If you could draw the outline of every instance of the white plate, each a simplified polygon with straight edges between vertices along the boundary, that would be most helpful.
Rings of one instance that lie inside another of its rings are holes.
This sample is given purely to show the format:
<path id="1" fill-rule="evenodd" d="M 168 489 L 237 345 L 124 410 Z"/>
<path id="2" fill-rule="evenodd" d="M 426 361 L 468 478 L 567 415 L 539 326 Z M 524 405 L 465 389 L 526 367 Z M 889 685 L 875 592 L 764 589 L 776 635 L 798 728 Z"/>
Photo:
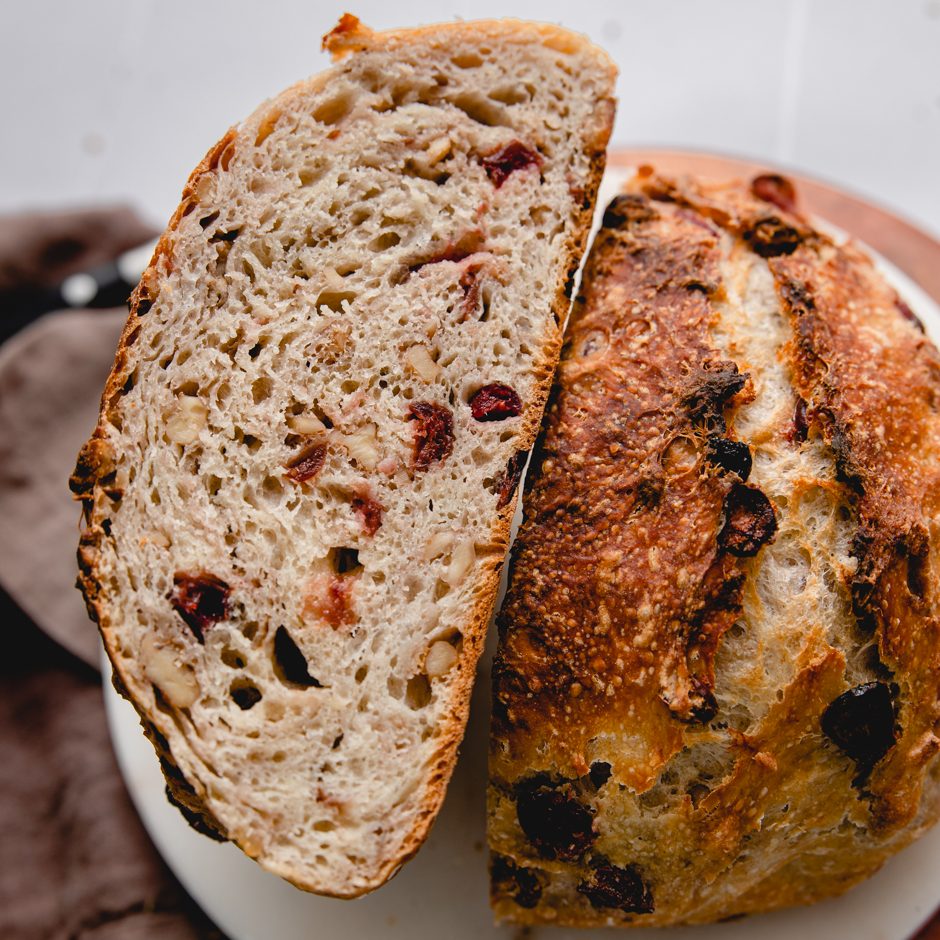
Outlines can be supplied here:
<path id="1" fill-rule="evenodd" d="M 231 940 L 300 940 L 381 937 L 393 940 L 482 938 L 519 936 L 513 927 L 494 928 L 489 906 L 485 842 L 485 795 L 490 649 L 481 664 L 467 733 L 443 809 L 424 847 L 391 883 L 361 900 L 343 901 L 306 894 L 262 870 L 231 844 L 218 844 L 194 832 L 166 799 L 162 774 L 151 746 L 143 737 L 133 707 L 113 692 L 106 656 L 103 665 L 107 714 L 120 768 L 141 818 L 162 855 L 188 891 Z M 706 927 L 632 930 L 629 937 L 662 940 L 789 940 L 801 936 L 831 940 L 900 940 L 913 934 L 940 904 L 940 882 L 934 874 L 940 864 L 940 831 L 940 826 L 890 861 L 877 875 L 841 898 L 806 907 Z M 940 308 L 920 289 L 889 263 L 879 262 L 886 276 L 923 320 L 935 341 L 940 341 Z M 611 938 L 611 932 L 554 929 L 541 931 L 553 940 Z M 616 191 L 624 174 L 606 174 L 599 206 Z"/>

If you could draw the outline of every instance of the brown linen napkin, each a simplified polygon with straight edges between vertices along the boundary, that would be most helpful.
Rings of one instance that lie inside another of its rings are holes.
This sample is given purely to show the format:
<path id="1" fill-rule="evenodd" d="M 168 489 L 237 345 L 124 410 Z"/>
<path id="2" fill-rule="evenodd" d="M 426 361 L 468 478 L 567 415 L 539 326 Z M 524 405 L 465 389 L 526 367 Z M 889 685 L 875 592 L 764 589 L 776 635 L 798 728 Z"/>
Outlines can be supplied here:
<path id="1" fill-rule="evenodd" d="M 0 938 L 34 940 L 224 940 L 167 869 L 148 838 L 127 795 L 111 750 L 97 665 L 98 640 L 74 585 L 79 508 L 70 498 L 67 482 L 78 448 L 94 426 L 97 404 L 125 311 L 50 313 L 10 339 L 0 350 L 0 610 L 7 644 L 0 668 L 0 833 Z M 36 314 L 43 293 L 69 274 L 106 261 L 154 235 L 130 210 L 0 218 L 0 327 L 6 331 Z"/>
<path id="2" fill-rule="evenodd" d="M 75 588 L 79 507 L 70 497 L 67 481 L 79 449 L 96 424 L 98 400 L 110 367 L 125 311 L 65 311 L 44 316 L 0 346 L 0 518 L 8 535 L 0 541 L 0 583 L 31 619 L 67 649 L 96 669 L 99 652 L 98 635 L 87 614 L 79 592 Z"/>

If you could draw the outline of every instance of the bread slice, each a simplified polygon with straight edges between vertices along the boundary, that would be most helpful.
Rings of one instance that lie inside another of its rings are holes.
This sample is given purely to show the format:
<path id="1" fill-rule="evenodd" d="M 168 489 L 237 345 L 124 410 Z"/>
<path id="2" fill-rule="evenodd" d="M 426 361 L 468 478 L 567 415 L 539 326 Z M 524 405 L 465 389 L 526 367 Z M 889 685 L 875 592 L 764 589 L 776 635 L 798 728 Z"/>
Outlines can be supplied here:
<path id="1" fill-rule="evenodd" d="M 841 893 L 871 873 L 940 816 L 937 680 L 940 673 L 940 567 L 940 356 L 914 315 L 856 246 L 834 242 L 795 212 L 793 188 L 782 177 L 759 176 L 750 187 L 665 179 L 646 173 L 610 205 L 589 257 L 527 491 L 495 666 L 489 813 L 493 902 L 498 916 L 526 924 L 649 926 L 698 923 L 812 901 Z"/>
<path id="2" fill-rule="evenodd" d="M 614 67 L 606 56 L 581 37 L 557 28 L 506 20 L 373 33 L 348 14 L 323 41 L 339 64 L 281 94 L 223 137 L 196 170 L 136 292 L 94 434 L 80 455 L 71 487 L 84 504 L 79 584 L 101 629 L 119 687 L 135 705 L 164 765 L 171 795 L 197 827 L 231 840 L 265 867 L 307 890 L 348 898 L 378 887 L 419 847 L 440 806 L 466 720 L 471 686 L 505 554 L 518 479 L 541 418 L 576 269 L 583 252 L 613 116 Z"/>

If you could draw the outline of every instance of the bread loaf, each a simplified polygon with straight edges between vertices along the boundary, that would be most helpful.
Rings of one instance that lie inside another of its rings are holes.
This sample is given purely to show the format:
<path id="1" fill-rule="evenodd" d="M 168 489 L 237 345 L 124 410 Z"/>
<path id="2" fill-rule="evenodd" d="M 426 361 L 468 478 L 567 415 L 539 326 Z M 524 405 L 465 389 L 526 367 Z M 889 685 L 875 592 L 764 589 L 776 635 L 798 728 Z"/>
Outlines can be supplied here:
<path id="1" fill-rule="evenodd" d="M 470 688 L 503 561 L 519 475 L 535 435 L 558 353 L 572 278 L 584 248 L 613 114 L 613 66 L 603 53 L 567 30 L 512 21 L 462 23 L 375 34 L 348 14 L 324 41 L 338 62 L 330 71 L 294 86 L 226 134 L 197 168 L 138 288 L 104 396 L 99 425 L 80 456 L 71 486 L 84 505 L 79 582 L 113 663 L 115 681 L 136 707 L 159 754 L 171 796 L 197 828 L 231 840 L 266 868 L 309 890 L 348 898 L 376 888 L 418 849 L 440 805 L 466 720 Z"/>
<path id="2" fill-rule="evenodd" d="M 493 903 L 499 917 L 526 924 L 661 925 L 703 922 L 812 901 L 848 890 L 934 822 L 940 810 L 938 747 L 938 528 L 940 513 L 940 358 L 915 316 L 858 248 L 823 235 L 795 211 L 793 189 L 782 177 L 758 177 L 750 187 L 664 179 L 646 170 L 608 208 L 590 256 L 526 491 L 525 518 L 516 545 L 495 666 L 489 811 Z"/>

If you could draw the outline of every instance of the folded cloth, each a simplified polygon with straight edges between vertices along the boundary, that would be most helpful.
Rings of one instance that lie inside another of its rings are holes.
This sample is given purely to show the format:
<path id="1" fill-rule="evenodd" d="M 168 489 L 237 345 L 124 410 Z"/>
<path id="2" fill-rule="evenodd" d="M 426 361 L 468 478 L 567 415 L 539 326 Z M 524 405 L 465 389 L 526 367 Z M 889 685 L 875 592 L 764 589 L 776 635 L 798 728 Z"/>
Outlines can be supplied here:
<path id="1" fill-rule="evenodd" d="M 7 645 L 0 669 L 0 795 L 0 937 L 18 940 L 191 940 L 222 937 L 166 868 L 146 834 L 127 795 L 110 746 L 97 663 L 99 641 L 74 585 L 79 508 L 70 499 L 67 482 L 78 448 L 95 424 L 97 404 L 126 311 L 62 312 L 43 316 L 0 347 L 0 582 L 0 609 Z M 49 292 L 67 275 L 101 264 L 154 235 L 151 229 L 129 210 L 0 218 L 0 329 L 5 332 L 35 316 Z"/>

